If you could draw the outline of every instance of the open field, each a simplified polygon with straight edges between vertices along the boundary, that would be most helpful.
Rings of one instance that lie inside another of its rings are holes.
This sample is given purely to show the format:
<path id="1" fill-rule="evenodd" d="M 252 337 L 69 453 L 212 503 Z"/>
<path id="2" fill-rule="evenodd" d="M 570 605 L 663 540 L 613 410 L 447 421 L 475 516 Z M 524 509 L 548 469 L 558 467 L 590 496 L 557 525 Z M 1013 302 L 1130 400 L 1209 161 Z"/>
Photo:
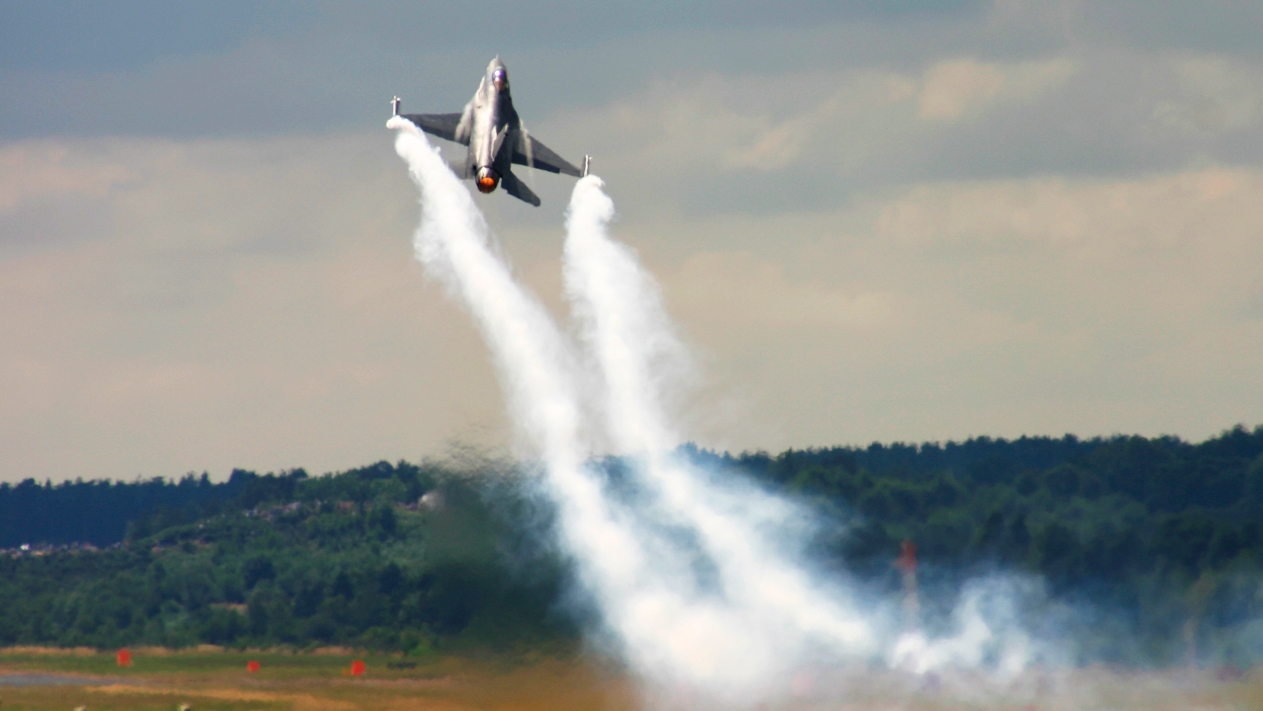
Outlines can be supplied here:
<path id="1" fill-rule="evenodd" d="M 437 709 L 629 709 L 637 707 L 629 684 L 617 674 L 591 664 L 547 659 L 485 660 L 451 657 L 414 660 L 389 656 L 353 655 L 343 649 L 301 654 L 202 650 L 175 653 L 158 650 L 133 650 L 133 667 L 118 668 L 113 654 L 82 651 L 19 650 L 0 651 L 0 707 L 6 711 L 17 709 L 69 711 L 82 705 L 93 711 L 150 710 L 173 711 L 185 703 L 197 711 L 221 710 L 342 711 L 430 708 Z M 362 678 L 348 676 L 353 659 L 364 660 L 367 671 Z M 260 671 L 249 674 L 245 664 L 250 660 L 260 661 Z"/>
<path id="2" fill-rule="evenodd" d="M 384 711 L 397 709 L 553 711 L 630 710 L 645 706 L 672 709 L 698 709 L 710 706 L 684 691 L 642 695 L 620 671 L 581 659 L 476 659 L 438 656 L 416 661 L 387 656 L 356 656 L 343 649 L 304 653 L 222 651 L 204 648 L 190 651 L 136 650 L 131 668 L 118 668 L 112 653 L 15 649 L 0 651 L 0 710 L 69 711 L 82 706 L 92 711 L 175 711 L 185 703 L 196 711 L 242 710 L 275 711 Z M 822 710 L 941 709 L 1067 710 L 1078 709 L 1207 709 L 1242 711 L 1263 708 L 1263 671 L 1228 676 L 1208 670 L 1133 672 L 1096 668 L 1070 671 L 1033 671 L 1003 682 L 976 672 L 920 677 L 882 670 L 856 668 L 840 670 L 804 670 L 790 685 L 784 702 L 758 705 L 762 709 Z M 362 678 L 348 676 L 351 660 L 363 659 L 368 669 Z M 260 672 L 247 673 L 247 660 L 260 661 Z"/>

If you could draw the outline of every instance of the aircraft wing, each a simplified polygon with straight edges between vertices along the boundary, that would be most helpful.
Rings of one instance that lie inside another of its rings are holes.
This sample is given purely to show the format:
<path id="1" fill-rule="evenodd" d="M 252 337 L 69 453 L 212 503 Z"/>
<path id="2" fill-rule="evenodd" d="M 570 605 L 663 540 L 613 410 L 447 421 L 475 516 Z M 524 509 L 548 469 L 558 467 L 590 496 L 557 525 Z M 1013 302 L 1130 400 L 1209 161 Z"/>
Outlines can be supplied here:
<path id="1" fill-rule="evenodd" d="M 462 113 L 448 113 L 446 114 L 403 114 L 402 116 L 411 121 L 425 132 L 450 141 L 459 142 L 456 138 L 456 131 L 462 117 Z"/>
<path id="2" fill-rule="evenodd" d="M 513 163 L 551 172 L 581 177 L 581 171 L 529 134 L 523 133 L 522 138 L 515 147 L 512 158 Z"/>

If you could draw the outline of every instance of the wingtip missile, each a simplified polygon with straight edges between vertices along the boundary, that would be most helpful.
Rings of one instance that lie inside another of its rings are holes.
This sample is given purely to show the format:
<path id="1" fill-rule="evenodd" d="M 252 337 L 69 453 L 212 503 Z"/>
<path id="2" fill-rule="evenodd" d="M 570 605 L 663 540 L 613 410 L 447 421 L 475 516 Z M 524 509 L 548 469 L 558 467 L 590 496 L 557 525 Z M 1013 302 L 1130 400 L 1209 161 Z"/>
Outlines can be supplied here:
<path id="1" fill-rule="evenodd" d="M 399 112 L 401 101 L 400 97 L 394 96 L 391 102 L 392 106 L 393 116 L 399 116 Z"/>
<path id="2" fill-rule="evenodd" d="M 581 177 L 585 177 L 590 174 L 591 156 L 585 154 L 582 168 L 581 173 Z"/>

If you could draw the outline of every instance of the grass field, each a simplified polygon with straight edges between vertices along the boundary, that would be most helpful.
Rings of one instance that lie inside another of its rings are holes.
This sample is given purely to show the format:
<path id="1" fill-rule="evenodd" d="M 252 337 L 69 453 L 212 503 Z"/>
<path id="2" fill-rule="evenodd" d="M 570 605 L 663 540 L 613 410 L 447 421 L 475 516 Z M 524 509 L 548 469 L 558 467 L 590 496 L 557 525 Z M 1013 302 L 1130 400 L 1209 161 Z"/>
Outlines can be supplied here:
<path id="1" fill-rule="evenodd" d="M 611 667 L 579 658 L 477 658 L 451 656 L 412 660 L 389 656 L 356 655 L 347 650 L 322 650 L 308 653 L 248 652 L 202 648 L 188 651 L 135 650 L 131 668 L 118 668 L 113 654 L 82 650 L 0 649 L 0 711 L 71 711 L 84 706 L 90 711 L 176 711 L 186 704 L 191 710 L 364 711 L 407 709 L 519 711 L 629 711 L 646 707 L 688 711 L 716 707 L 682 690 L 642 694 L 628 677 Z M 1246 711 L 1263 709 L 1263 671 L 1227 678 L 1210 670 L 1131 672 L 1096 668 L 1070 671 L 1037 670 L 1002 681 L 976 673 L 920 677 L 876 669 L 805 670 L 791 683 L 782 702 L 750 705 L 761 710 L 990 709 L 1052 711 L 1088 709 L 1190 709 Z M 365 661 L 366 673 L 361 677 L 348 676 L 353 659 Z M 260 671 L 247 673 L 246 662 L 260 661 Z"/>
<path id="2" fill-rule="evenodd" d="M 321 650 L 309 653 L 219 651 L 204 648 L 185 652 L 135 649 L 130 668 L 118 668 L 114 654 L 79 650 L 12 649 L 0 651 L 0 710 L 67 711 L 83 706 L 93 711 L 132 709 L 174 711 L 186 703 L 195 711 L 238 709 L 313 711 L 354 711 L 360 709 L 631 709 L 637 706 L 629 685 L 617 673 L 575 660 L 442 657 L 415 660 L 389 656 L 361 655 L 344 650 Z M 362 677 L 349 676 L 352 660 L 363 660 L 367 669 Z M 249 673 L 245 667 L 250 660 L 260 662 L 259 672 Z"/>

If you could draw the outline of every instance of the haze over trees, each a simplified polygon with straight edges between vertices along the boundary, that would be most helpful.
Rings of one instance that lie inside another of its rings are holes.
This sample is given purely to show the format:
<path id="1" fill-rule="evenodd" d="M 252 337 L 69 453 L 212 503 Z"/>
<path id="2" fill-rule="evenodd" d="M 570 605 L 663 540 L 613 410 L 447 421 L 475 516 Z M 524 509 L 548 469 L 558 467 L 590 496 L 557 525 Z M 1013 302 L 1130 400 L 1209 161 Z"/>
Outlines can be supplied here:
<path id="1" fill-rule="evenodd" d="M 492 463 L 469 468 L 384 462 L 340 473 L 313 477 L 300 469 L 264 475 L 238 469 L 222 484 L 192 474 L 177 480 L 0 484 L 0 599 L 0 644 L 115 645 L 208 643 L 241 646 L 347 644 L 417 653 L 460 644 L 537 645 L 574 641 L 581 619 L 565 602 L 566 562 L 542 542 L 539 504 L 521 494 L 517 472 Z M 961 443 L 896 444 L 729 455 L 685 447 L 694 461 L 749 476 L 818 510 L 825 522 L 816 551 L 826 565 L 854 576 L 866 590 L 893 594 L 899 587 L 893 562 L 903 539 L 917 542 L 927 599 L 951 602 L 963 581 L 1004 574 L 1031 574 L 1044 585 L 1031 608 L 1038 617 L 1059 609 L 1061 632 L 1075 635 L 1081 661 L 1173 662 L 1188 653 L 1190 633 L 1196 655 L 1244 664 L 1263 657 L 1238 631 L 1263 619 L 1263 426 L 1231 429 L 1200 444 L 1169 437 L 971 439 Z M 88 542 L 102 551 L 39 549 Z M 611 458 L 602 464 L 612 475 L 631 462 Z"/>

